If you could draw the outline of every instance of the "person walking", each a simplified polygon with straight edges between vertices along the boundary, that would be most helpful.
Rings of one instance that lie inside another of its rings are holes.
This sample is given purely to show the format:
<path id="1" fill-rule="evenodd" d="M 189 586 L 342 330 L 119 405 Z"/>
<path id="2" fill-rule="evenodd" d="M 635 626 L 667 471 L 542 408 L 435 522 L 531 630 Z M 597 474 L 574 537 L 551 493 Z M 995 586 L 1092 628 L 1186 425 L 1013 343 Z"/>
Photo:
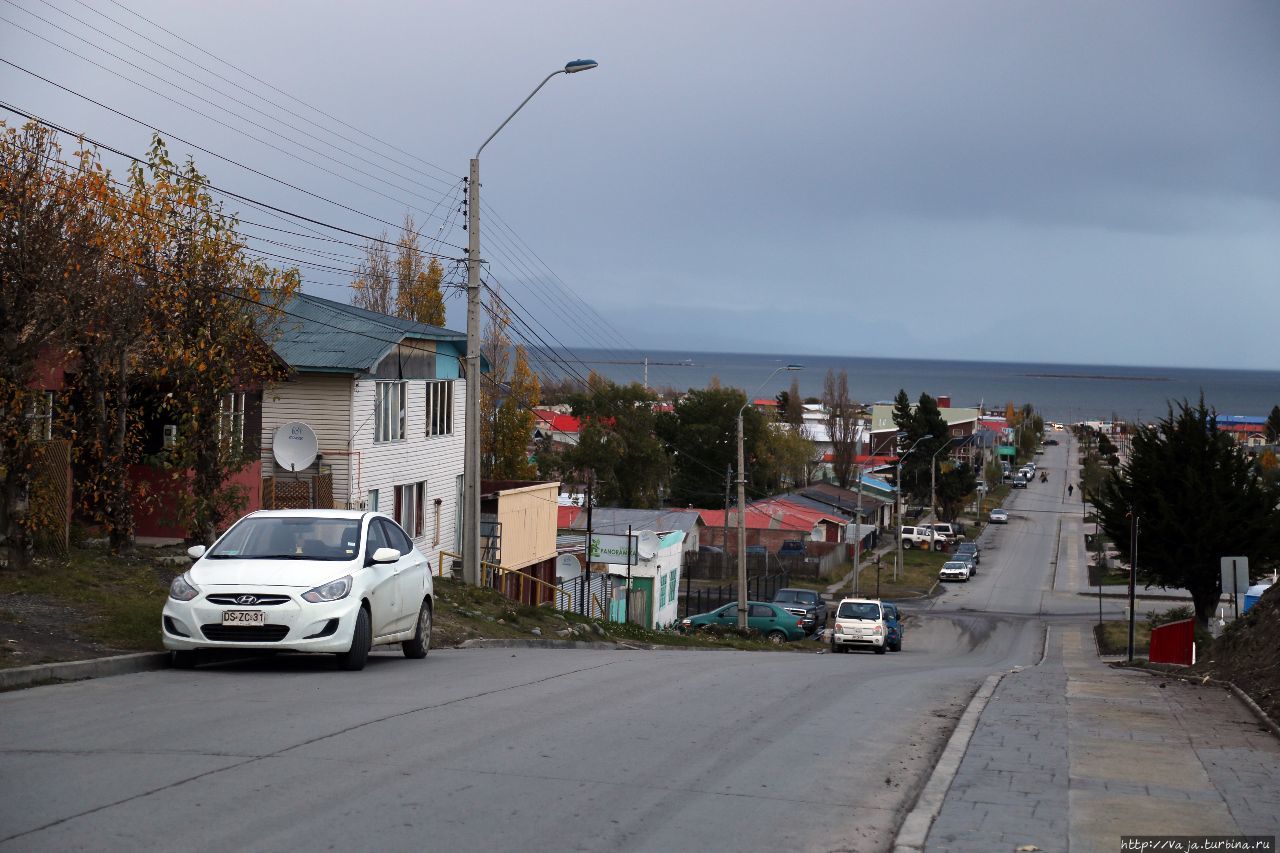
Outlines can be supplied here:
<path id="1" fill-rule="evenodd" d="M 1068 494 L 1070 498 L 1073 494 L 1074 488 L 1073 484 L 1069 484 L 1068 487 Z"/>

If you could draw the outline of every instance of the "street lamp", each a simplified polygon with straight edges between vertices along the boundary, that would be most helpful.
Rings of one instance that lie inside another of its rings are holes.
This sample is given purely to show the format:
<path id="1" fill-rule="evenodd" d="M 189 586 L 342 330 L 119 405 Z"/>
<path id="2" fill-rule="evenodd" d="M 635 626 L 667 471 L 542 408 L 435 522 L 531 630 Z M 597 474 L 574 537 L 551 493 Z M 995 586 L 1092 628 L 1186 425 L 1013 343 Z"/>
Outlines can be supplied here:
<path id="1" fill-rule="evenodd" d="M 860 555 L 863 535 L 861 529 L 861 524 L 863 501 L 863 468 L 860 463 L 856 466 L 857 478 L 856 537 L 854 552 L 854 572 L 853 593 L 854 597 L 858 596 L 859 591 L 861 564 Z M 886 448 L 890 440 L 899 440 L 908 434 L 900 431 L 886 439 L 880 449 Z M 874 457 L 877 452 L 873 442 L 870 455 Z M 876 527 L 878 531 L 878 520 Z"/>
<path id="2" fill-rule="evenodd" d="M 803 365 L 790 364 L 774 369 L 768 377 L 752 392 L 737 413 L 737 465 L 738 469 L 737 486 L 738 521 L 737 550 L 739 603 L 738 608 L 738 628 L 744 630 L 748 627 L 748 611 L 747 574 L 745 550 L 745 474 L 744 451 L 744 426 L 743 413 L 755 395 L 762 389 L 779 373 L 785 371 L 798 371 L 803 369 Z"/>
<path id="3" fill-rule="evenodd" d="M 902 461 L 913 452 L 920 443 L 933 438 L 932 434 L 926 434 L 915 441 L 905 453 L 900 454 L 897 463 L 896 484 L 898 508 L 898 521 L 899 531 L 897 535 L 897 561 L 895 568 L 894 580 L 897 581 L 903 563 L 902 526 Z"/>
<path id="4" fill-rule="evenodd" d="M 936 461 L 937 455 L 947 448 L 954 439 L 954 437 L 949 437 L 938 449 L 931 457 L 931 503 L 930 507 L 932 520 L 937 522 L 936 477 Z"/>
<path id="5" fill-rule="evenodd" d="M 479 156 L 489 143 L 551 78 L 560 74 L 572 74 L 597 67 L 595 60 L 575 60 L 548 75 L 487 138 L 470 161 L 468 188 L 467 311 L 467 347 L 465 363 L 465 416 L 463 538 L 462 546 L 464 581 L 474 585 L 480 583 L 480 445 L 479 416 L 481 317 L 480 195 Z"/>

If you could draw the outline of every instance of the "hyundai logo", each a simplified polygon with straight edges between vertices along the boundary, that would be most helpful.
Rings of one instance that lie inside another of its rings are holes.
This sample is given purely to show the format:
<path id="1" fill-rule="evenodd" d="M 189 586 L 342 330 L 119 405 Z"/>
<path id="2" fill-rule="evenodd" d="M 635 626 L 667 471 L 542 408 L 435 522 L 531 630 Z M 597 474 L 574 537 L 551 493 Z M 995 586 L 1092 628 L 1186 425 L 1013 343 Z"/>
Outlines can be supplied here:
<path id="1" fill-rule="evenodd" d="M 255 595 L 239 595 L 235 600 L 237 604 L 244 606 L 250 606 L 258 603 L 258 599 Z"/>

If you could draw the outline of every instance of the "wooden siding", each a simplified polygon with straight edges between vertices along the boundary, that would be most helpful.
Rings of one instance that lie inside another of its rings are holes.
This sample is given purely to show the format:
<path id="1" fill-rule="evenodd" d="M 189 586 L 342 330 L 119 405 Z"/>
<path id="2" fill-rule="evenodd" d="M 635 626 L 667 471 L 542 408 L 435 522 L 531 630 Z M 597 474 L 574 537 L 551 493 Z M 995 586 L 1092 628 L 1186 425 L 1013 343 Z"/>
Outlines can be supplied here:
<path id="1" fill-rule="evenodd" d="M 502 492 L 498 496 L 498 520 L 501 525 L 501 565 L 506 568 L 521 568 L 556 557 L 556 543 L 559 482 L 548 482 Z"/>
<path id="2" fill-rule="evenodd" d="M 458 552 L 460 543 L 456 543 L 458 491 L 457 481 L 464 471 L 465 381 L 453 381 L 453 434 L 427 437 L 426 380 L 406 380 L 406 438 L 397 442 L 374 444 L 375 380 L 360 379 L 355 382 L 353 392 L 354 451 L 358 454 L 359 466 L 352 488 L 352 500 L 357 503 L 364 501 L 369 491 L 379 489 L 379 511 L 394 516 L 394 486 L 423 481 L 427 483 L 422 512 L 423 530 L 414 540 L 419 549 L 430 558 L 433 570 L 438 569 L 438 551 Z M 437 520 L 436 499 L 441 501 Z M 552 527 L 554 537 L 554 511 Z"/>
<path id="3" fill-rule="evenodd" d="M 291 421 L 300 421 L 310 426 L 316 434 L 323 465 L 331 469 L 333 477 L 333 508 L 347 508 L 351 479 L 351 459 L 349 443 L 352 419 L 351 402 L 352 376 L 302 373 L 294 380 L 270 386 L 263 392 L 261 424 L 261 449 L 262 471 L 264 475 L 288 475 L 275 464 L 272 452 L 272 437 L 276 428 Z M 308 479 L 318 473 L 318 465 L 314 465 L 299 475 Z"/>

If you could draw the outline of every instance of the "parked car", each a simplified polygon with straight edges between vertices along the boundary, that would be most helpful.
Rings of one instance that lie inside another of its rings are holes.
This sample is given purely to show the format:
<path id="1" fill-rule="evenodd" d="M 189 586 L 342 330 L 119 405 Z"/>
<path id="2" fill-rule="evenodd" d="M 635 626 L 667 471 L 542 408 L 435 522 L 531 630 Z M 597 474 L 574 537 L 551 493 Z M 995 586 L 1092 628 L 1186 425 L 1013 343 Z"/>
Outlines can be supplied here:
<path id="1" fill-rule="evenodd" d="M 782 605 L 789 613 L 802 617 L 801 624 L 807 635 L 817 630 L 825 628 L 828 617 L 828 604 L 817 591 L 797 588 L 784 588 L 777 591 L 772 603 Z"/>
<path id="2" fill-rule="evenodd" d="M 918 547 L 926 550 L 943 548 L 946 543 L 945 537 L 926 526 L 903 526 L 900 532 L 903 548 Z"/>
<path id="3" fill-rule="evenodd" d="M 995 524 L 1004 524 L 1008 523 L 1008 514 L 1005 509 L 997 507 L 991 510 L 989 516 L 990 523 Z"/>
<path id="4" fill-rule="evenodd" d="M 380 514 L 360 511 L 308 509 L 253 512 L 238 521 L 207 550 L 200 544 L 187 550 L 196 563 L 172 582 L 161 620 L 163 646 L 171 651 L 175 666 L 194 667 L 199 652 L 212 649 L 260 650 L 334 653 L 343 669 L 362 670 L 372 646 L 399 643 L 406 658 L 425 658 L 429 648 L 433 611 L 433 585 L 428 562 L 396 522 Z"/>
<path id="5" fill-rule="evenodd" d="M 1030 477 L 1020 472 L 1019 474 L 1015 475 L 1011 483 L 1011 489 L 1026 489 Z"/>
<path id="6" fill-rule="evenodd" d="M 747 545 L 745 553 L 749 556 L 759 556 L 768 557 L 768 550 L 766 546 L 762 545 Z"/>
<path id="7" fill-rule="evenodd" d="M 1059 440 L 1053 438 L 1049 438 L 1044 440 L 1043 444 L 1046 446 L 1059 446 Z"/>
<path id="8" fill-rule="evenodd" d="M 725 553 L 723 549 L 717 546 L 707 545 L 699 545 L 698 553 L 707 554 L 723 554 Z"/>
<path id="9" fill-rule="evenodd" d="M 886 617 L 886 607 L 879 600 L 846 598 L 842 600 L 837 607 L 831 641 L 831 652 L 846 652 L 853 648 L 870 648 L 877 654 L 884 654 L 890 647 L 891 639 Z M 896 644 L 900 649 L 901 639 L 901 628 L 899 624 Z M 898 612 L 893 608 L 894 620 Z"/>
<path id="10" fill-rule="evenodd" d="M 801 618 L 790 613 L 779 604 L 749 601 L 748 627 L 757 630 L 771 642 L 777 644 L 791 640 L 804 639 L 805 632 L 801 624 Z M 713 611 L 684 618 L 681 622 L 681 630 L 689 631 L 713 625 L 732 627 L 737 626 L 739 605 L 735 602 L 723 606 Z"/>
<path id="11" fill-rule="evenodd" d="M 974 564 L 970 574 L 977 574 L 977 566 L 980 562 L 980 550 L 975 542 L 964 542 L 957 546 L 954 552 L 954 559 L 969 559 Z"/>
<path id="12" fill-rule="evenodd" d="M 888 602 L 882 602 L 882 610 L 886 626 L 887 643 L 889 651 L 898 652 L 902 651 L 902 641 L 905 630 L 902 624 L 902 616 L 896 605 Z"/>
<path id="13" fill-rule="evenodd" d="M 967 582 L 971 576 L 970 565 L 968 561 L 964 560 L 948 560 L 941 568 L 939 572 L 939 580 L 944 581 L 963 581 Z"/>
<path id="14" fill-rule="evenodd" d="M 797 557 L 802 558 L 806 556 L 807 552 L 806 544 L 804 540 L 784 540 L 781 545 L 778 551 L 778 556 L 783 558 L 788 557 Z"/>
<path id="15" fill-rule="evenodd" d="M 950 523 L 933 523 L 926 526 L 942 536 L 948 543 L 953 543 L 963 538 L 958 526 Z"/>

